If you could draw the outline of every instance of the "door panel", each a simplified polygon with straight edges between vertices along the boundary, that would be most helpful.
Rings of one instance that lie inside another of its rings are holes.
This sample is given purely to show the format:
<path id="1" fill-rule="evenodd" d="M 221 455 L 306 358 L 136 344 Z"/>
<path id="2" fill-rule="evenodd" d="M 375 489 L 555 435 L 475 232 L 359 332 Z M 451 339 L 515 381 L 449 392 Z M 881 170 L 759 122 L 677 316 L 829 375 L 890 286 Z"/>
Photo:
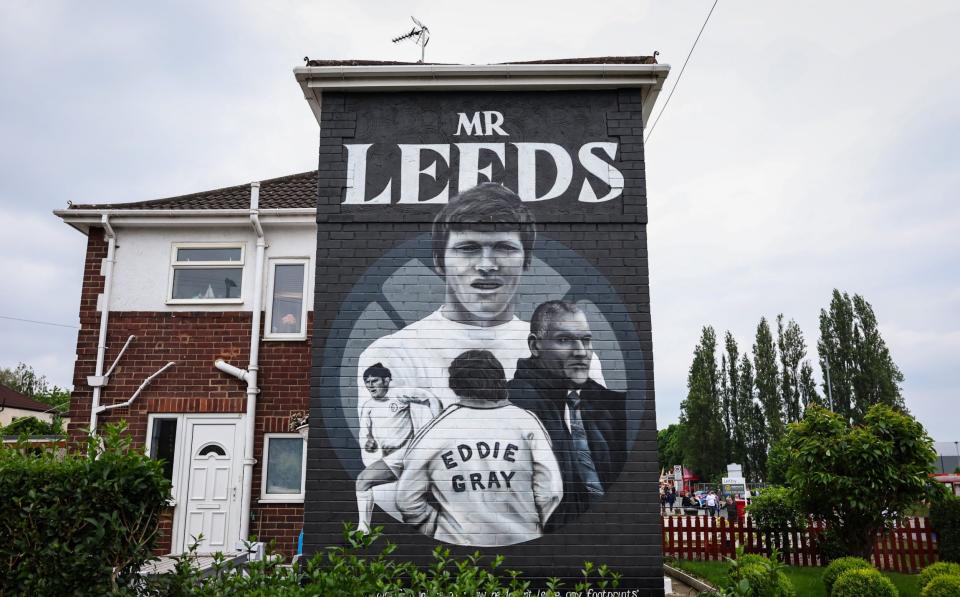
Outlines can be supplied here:
<path id="1" fill-rule="evenodd" d="M 229 422 L 207 419 L 189 420 L 189 478 L 185 508 L 184 549 L 197 542 L 199 554 L 232 550 L 231 539 L 236 535 L 240 505 L 237 498 L 239 478 L 239 424 L 233 421 Z"/>

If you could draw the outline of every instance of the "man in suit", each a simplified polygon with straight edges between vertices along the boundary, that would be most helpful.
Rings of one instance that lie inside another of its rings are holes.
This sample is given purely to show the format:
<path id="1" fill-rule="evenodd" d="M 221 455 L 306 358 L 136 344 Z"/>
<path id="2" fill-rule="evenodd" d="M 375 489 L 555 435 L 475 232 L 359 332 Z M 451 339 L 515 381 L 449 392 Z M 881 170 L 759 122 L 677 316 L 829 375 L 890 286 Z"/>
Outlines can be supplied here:
<path id="1" fill-rule="evenodd" d="M 532 316 L 528 344 L 532 358 L 519 360 L 514 379 L 508 385 L 511 402 L 536 414 L 550 435 L 553 449 L 562 473 L 564 493 L 561 503 L 550 519 L 546 528 L 549 532 L 574 519 L 603 497 L 622 469 L 626 453 L 624 393 L 609 390 L 590 377 L 590 363 L 593 358 L 592 337 L 586 314 L 575 304 L 563 301 L 549 301 L 539 305 Z"/>

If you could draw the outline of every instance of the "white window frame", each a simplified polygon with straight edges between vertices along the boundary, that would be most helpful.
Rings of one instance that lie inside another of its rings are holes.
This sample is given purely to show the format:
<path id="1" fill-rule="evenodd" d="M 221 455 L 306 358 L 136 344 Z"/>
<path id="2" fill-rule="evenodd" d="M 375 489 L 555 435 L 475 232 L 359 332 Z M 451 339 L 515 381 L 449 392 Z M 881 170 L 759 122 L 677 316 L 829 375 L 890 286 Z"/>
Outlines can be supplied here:
<path id="1" fill-rule="evenodd" d="M 264 437 L 262 456 L 261 479 L 261 497 L 258 503 L 304 503 L 305 491 L 306 470 L 307 452 L 307 440 L 300 433 L 266 433 Z M 279 494 L 275 493 L 271 494 L 267 494 L 267 469 L 269 462 L 269 450 L 270 440 L 275 438 L 290 439 L 296 438 L 303 442 L 303 456 L 301 464 L 301 489 L 300 493 L 294 494 Z"/>
<path id="2" fill-rule="evenodd" d="M 184 242 L 174 242 L 172 245 L 168 287 L 166 298 L 166 304 L 243 304 L 243 287 L 245 283 L 245 255 L 246 242 L 208 243 Z M 181 299 L 173 298 L 174 277 L 176 269 L 201 269 L 224 268 L 224 267 L 237 268 L 241 269 L 241 279 L 240 298 Z M 179 249 L 192 249 L 240 249 L 240 261 L 177 261 Z"/>
<path id="3" fill-rule="evenodd" d="M 185 429 L 183 415 L 176 413 L 148 413 L 146 438 L 145 441 L 145 454 L 149 457 L 152 446 L 152 438 L 154 423 L 157 419 L 171 419 L 177 421 L 177 425 L 174 443 L 175 460 L 173 464 L 171 484 L 171 496 L 168 502 L 168 506 L 176 506 L 179 486 L 179 481 L 181 476 L 182 458 L 178 458 L 184 437 Z"/>
<path id="4" fill-rule="evenodd" d="M 307 340 L 307 333 L 308 295 L 310 275 L 310 259 L 306 257 L 298 257 L 294 258 L 269 258 L 269 273 L 265 299 L 266 307 L 264 330 L 264 340 L 279 340 Z M 301 325 L 300 331 L 289 333 L 272 333 L 272 324 L 276 265 L 302 265 L 304 269 L 302 302 L 300 319 Z"/>

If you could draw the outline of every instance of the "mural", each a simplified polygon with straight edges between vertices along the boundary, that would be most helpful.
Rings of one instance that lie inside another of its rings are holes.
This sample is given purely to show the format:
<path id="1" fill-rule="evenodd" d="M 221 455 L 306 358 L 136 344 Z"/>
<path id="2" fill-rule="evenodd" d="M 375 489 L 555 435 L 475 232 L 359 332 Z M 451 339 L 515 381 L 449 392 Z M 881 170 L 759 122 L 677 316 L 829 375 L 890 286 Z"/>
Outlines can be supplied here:
<path id="1" fill-rule="evenodd" d="M 509 545 L 537 538 L 587 510 L 617 478 L 626 457 L 627 427 L 624 392 L 608 389 L 590 318 L 599 323 L 601 343 L 610 354 L 622 388 L 622 365 L 615 335 L 591 300 L 576 302 L 563 276 L 538 274 L 523 305 L 534 310 L 528 321 L 517 314 L 523 278 L 531 271 L 537 234 L 534 215 L 513 191 L 492 181 L 470 188 L 450 200 L 435 218 L 430 237 L 430 264 L 442 287 L 433 311 L 393 332 L 366 341 L 360 356 L 346 355 L 343 369 L 354 366 L 355 382 L 342 388 L 345 399 L 345 416 L 351 419 L 363 468 L 355 478 L 360 529 L 369 530 L 375 505 L 433 538 L 450 543 L 477 546 Z M 365 322 L 380 330 L 385 310 L 376 306 L 366 309 L 352 328 L 363 345 Z M 426 276 L 416 262 L 403 268 L 384 282 L 388 286 L 399 278 L 418 286 Z M 425 305 L 422 295 L 405 297 Z"/>

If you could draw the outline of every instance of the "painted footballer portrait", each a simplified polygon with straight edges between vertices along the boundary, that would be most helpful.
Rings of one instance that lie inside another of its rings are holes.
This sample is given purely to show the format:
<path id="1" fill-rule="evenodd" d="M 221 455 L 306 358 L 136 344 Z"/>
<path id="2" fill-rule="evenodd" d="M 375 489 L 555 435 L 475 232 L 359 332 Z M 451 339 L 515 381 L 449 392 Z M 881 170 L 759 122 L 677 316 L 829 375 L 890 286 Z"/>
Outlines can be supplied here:
<path id="1" fill-rule="evenodd" d="M 434 310 L 413 320 L 405 311 L 404 324 L 388 334 L 382 330 L 383 308 L 367 308 L 354 326 L 356 356 L 344 355 L 344 364 L 355 373 L 344 403 L 364 466 L 355 479 L 359 528 L 367 533 L 373 524 L 376 508 L 436 539 L 454 544 L 484 547 L 524 543 L 561 527 L 599 501 L 622 469 L 628 442 L 623 392 L 608 388 L 595 342 L 611 357 L 610 368 L 623 371 L 618 343 L 597 303 L 577 296 L 573 275 L 570 281 L 540 261 L 534 279 L 529 279 L 537 237 L 535 217 L 517 194 L 499 183 L 485 182 L 458 193 L 435 215 L 429 240 L 429 273 L 418 262 L 401 267 L 382 284 L 396 295 L 423 293 L 425 284 L 436 284 Z M 623 389 L 622 378 L 613 381 Z"/>

